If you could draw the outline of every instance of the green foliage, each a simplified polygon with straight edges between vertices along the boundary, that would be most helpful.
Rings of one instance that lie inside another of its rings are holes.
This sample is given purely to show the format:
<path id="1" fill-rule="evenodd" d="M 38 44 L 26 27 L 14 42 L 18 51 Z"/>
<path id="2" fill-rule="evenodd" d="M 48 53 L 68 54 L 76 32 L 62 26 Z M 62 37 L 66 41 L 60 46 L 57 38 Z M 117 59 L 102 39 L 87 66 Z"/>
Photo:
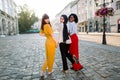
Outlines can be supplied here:
<path id="1" fill-rule="evenodd" d="M 35 16 L 35 12 L 31 10 L 29 10 L 28 6 L 26 4 L 22 6 L 20 6 L 21 12 L 18 14 L 19 18 L 18 17 L 19 29 L 20 33 L 24 33 L 28 30 L 31 29 L 31 24 L 32 26 L 34 22 L 38 21 L 38 17 Z"/>

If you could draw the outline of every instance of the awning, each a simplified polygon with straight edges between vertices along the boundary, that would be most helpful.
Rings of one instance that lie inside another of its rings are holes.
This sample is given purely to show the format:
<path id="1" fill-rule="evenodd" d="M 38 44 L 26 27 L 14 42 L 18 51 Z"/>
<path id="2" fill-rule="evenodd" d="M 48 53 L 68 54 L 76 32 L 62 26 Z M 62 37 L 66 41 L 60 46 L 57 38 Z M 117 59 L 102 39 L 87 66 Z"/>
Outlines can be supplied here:
<path id="1" fill-rule="evenodd" d="M 82 27 L 86 25 L 88 21 L 83 21 L 85 22 L 80 22 L 79 21 L 78 26 Z"/>

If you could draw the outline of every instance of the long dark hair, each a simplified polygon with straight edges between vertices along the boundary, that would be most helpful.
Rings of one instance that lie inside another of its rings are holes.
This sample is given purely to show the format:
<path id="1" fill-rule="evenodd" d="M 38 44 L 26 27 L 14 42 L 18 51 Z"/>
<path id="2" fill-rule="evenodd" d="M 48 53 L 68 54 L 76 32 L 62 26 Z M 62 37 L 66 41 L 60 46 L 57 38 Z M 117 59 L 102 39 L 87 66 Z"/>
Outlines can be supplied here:
<path id="1" fill-rule="evenodd" d="M 45 19 L 49 19 L 49 16 L 46 14 L 45 13 L 42 17 L 41 26 L 41 30 L 44 30 L 44 25 L 48 23 L 45 22 Z M 50 21 L 48 24 L 50 24 L 51 27 Z"/>
<path id="2" fill-rule="evenodd" d="M 68 19 L 67 15 L 64 14 L 60 16 L 64 18 L 64 23 L 67 24 L 68 20 Z"/>
<path id="3" fill-rule="evenodd" d="M 60 16 L 64 18 L 63 27 L 64 25 L 63 30 L 63 42 L 67 42 L 65 41 L 69 39 L 67 26 L 68 18 L 65 14 L 64 14 Z"/>
<path id="4" fill-rule="evenodd" d="M 73 16 L 75 20 L 74 19 L 75 23 L 78 23 L 78 18 L 76 14 L 72 13 L 73 14 L 70 14 L 68 18 L 69 18 L 70 21 L 70 17 Z"/>

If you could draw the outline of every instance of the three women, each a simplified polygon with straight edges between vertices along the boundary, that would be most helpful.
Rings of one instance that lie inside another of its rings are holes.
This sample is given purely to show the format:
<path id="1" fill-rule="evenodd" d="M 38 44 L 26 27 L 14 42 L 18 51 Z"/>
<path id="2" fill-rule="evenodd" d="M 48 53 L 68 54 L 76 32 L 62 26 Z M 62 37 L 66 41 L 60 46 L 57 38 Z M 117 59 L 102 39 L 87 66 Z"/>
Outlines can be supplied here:
<path id="1" fill-rule="evenodd" d="M 60 49 L 63 65 L 63 69 L 61 70 L 65 73 L 67 73 L 68 67 L 67 63 L 67 59 L 66 59 L 67 57 L 70 61 L 72 65 L 71 69 L 75 70 L 76 71 L 77 71 L 83 68 L 83 67 L 79 62 L 78 44 L 77 29 L 77 25 L 78 19 L 76 15 L 75 14 L 71 14 L 69 17 L 69 25 L 67 25 L 68 19 L 66 15 L 61 15 L 60 20 L 61 26 L 60 24 L 59 35 L 59 41 L 58 41 Z M 47 67 L 48 69 L 48 74 L 51 74 L 52 72 L 53 65 L 54 63 L 55 52 L 56 48 L 55 50 L 57 43 L 56 45 L 56 41 L 53 35 L 53 31 L 49 20 L 49 16 L 46 14 L 44 14 L 42 18 L 41 26 L 40 35 L 45 36 L 46 38 L 45 46 L 46 52 L 46 60 L 45 60 L 43 65 L 42 68 L 41 77 L 44 77 L 44 75 L 46 71 Z M 71 44 L 67 44 L 66 42 L 70 37 L 72 42 Z"/>

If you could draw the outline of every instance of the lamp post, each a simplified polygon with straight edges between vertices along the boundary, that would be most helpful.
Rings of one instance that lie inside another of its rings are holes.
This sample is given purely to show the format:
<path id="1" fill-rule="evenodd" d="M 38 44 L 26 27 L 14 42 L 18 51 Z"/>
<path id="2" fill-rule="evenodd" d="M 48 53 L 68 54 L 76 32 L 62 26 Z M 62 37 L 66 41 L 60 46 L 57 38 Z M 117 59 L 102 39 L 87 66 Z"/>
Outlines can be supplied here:
<path id="1" fill-rule="evenodd" d="M 105 24 L 106 18 L 105 20 L 106 15 L 103 15 L 103 35 L 102 40 L 102 44 L 106 45 L 106 33 L 105 35 L 106 29 L 106 22 Z M 106 5 L 105 0 L 103 0 L 103 8 L 106 8 Z M 96 6 L 98 6 L 98 0 L 95 0 Z M 111 0 L 110 4 L 111 3 L 114 1 L 112 0 Z"/>
<path id="2" fill-rule="evenodd" d="M 103 38 L 102 43 L 103 44 L 107 45 L 106 44 L 106 33 L 105 35 L 106 29 L 106 25 L 105 20 L 106 22 L 105 15 L 103 15 L 103 36 L 102 40 Z M 106 7 L 105 0 L 103 0 L 103 7 L 105 8 Z"/>

